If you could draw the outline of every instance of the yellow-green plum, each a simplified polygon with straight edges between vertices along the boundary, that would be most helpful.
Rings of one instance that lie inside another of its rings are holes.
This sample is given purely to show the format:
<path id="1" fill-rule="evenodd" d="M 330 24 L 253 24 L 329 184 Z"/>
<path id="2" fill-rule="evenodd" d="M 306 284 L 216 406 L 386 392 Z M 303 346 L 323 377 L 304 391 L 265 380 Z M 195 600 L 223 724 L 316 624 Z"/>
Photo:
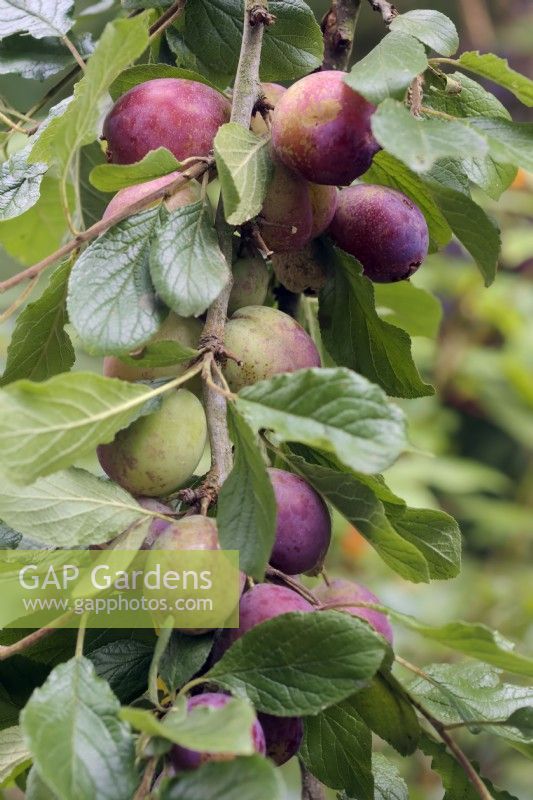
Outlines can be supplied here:
<path id="1" fill-rule="evenodd" d="M 241 364 L 229 359 L 224 370 L 231 389 L 236 392 L 245 386 L 251 385 L 279 373 L 293 372 L 300 369 L 320 366 L 320 356 L 312 339 L 298 322 L 288 315 L 276 309 L 264 306 L 250 306 L 237 311 L 226 325 L 225 338 L 225 347 L 240 360 Z"/>
<path id="2" fill-rule="evenodd" d="M 162 529 L 152 545 L 152 549 L 169 550 L 220 550 L 217 525 L 215 520 L 209 517 L 197 514 L 184 517 Z"/>
<path id="3" fill-rule="evenodd" d="M 233 276 L 233 284 L 228 305 L 228 314 L 232 314 L 240 308 L 253 305 L 262 305 L 266 298 L 270 277 L 268 269 L 263 259 L 258 257 L 245 257 L 237 259 L 232 268 Z"/>
<path id="4" fill-rule="evenodd" d="M 136 85 L 119 98 L 104 121 L 103 136 L 107 141 L 107 157 L 112 163 L 129 164 L 141 160 L 147 153 L 160 147 L 167 147 L 179 161 L 194 156 L 207 156 L 212 149 L 214 138 L 220 126 L 230 120 L 231 104 L 221 93 L 202 83 L 185 79 L 167 78 L 158 78 Z"/>
<path id="5" fill-rule="evenodd" d="M 310 239 L 313 226 L 313 217 L 307 182 L 278 162 L 275 165 L 273 177 L 269 185 L 262 209 L 257 221 L 261 235 L 268 248 L 274 252 L 296 250 L 305 245 Z"/>
<path id="6" fill-rule="evenodd" d="M 321 252 L 316 242 L 312 241 L 299 251 L 284 252 L 273 254 L 271 259 L 274 272 L 279 282 L 291 292 L 299 293 L 309 289 L 316 292 L 324 286 L 327 280 L 327 270 Z"/>
<path id="7" fill-rule="evenodd" d="M 359 260 L 363 266 L 364 274 L 374 282 L 396 282 L 410 277 L 419 267 L 428 253 L 429 235 L 426 220 L 419 208 L 401 192 L 378 185 L 362 184 L 346 188 L 339 193 L 338 207 L 328 232 L 336 244 Z"/>
<path id="8" fill-rule="evenodd" d="M 261 88 L 263 93 L 264 99 L 274 108 L 279 100 L 286 90 L 286 88 L 279 84 L 266 82 L 261 84 Z M 269 127 L 260 113 L 256 112 L 252 118 L 251 123 L 251 130 L 258 135 L 264 135 L 269 133 Z"/>
<path id="9" fill-rule="evenodd" d="M 345 73 L 336 71 L 321 71 L 307 76 L 293 84 L 280 98 L 273 113 L 272 126 L 272 142 L 276 155 L 289 168 L 311 182 L 332 185 L 347 185 L 367 171 L 379 146 L 372 133 L 370 119 L 376 108 L 344 82 Z"/>
<path id="10" fill-rule="evenodd" d="M 206 441 L 207 429 L 205 414 L 202 405 L 196 396 L 186 389 L 179 389 L 165 396 L 159 408 L 151 414 L 138 418 L 127 428 L 119 431 L 112 443 L 100 445 L 97 450 L 101 466 L 110 478 L 133 494 L 151 497 L 162 497 L 182 486 L 191 478 L 202 456 Z"/>
<path id="11" fill-rule="evenodd" d="M 337 207 L 338 191 L 335 186 L 329 186 L 313 183 L 308 183 L 308 189 L 312 214 L 312 221 L 311 238 L 313 239 L 324 233 L 329 226 L 334 216 Z"/>
<path id="12" fill-rule="evenodd" d="M 130 382 L 168 377 L 176 377 L 184 374 L 187 368 L 187 364 L 183 362 L 163 367 L 143 367 L 125 363 L 115 356 L 109 356 L 104 359 L 103 373 L 107 377 L 113 377 Z M 174 341 L 190 348 L 196 348 L 202 331 L 202 325 L 200 321 L 194 318 L 188 318 L 180 317 L 171 312 L 155 335 L 151 339 L 149 344 L 162 341 Z"/>

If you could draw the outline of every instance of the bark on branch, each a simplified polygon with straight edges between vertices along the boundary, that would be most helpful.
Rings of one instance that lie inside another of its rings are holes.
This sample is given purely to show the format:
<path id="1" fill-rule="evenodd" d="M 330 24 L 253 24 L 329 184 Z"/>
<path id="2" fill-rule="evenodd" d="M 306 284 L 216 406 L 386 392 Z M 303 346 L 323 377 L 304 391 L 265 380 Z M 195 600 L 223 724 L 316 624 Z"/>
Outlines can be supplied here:
<path id="1" fill-rule="evenodd" d="M 354 35 L 362 0 L 332 0 L 330 8 L 322 20 L 321 24 L 325 48 L 324 53 L 323 68 L 327 70 L 347 70 L 353 46 Z"/>
<path id="2" fill-rule="evenodd" d="M 381 14 L 385 24 L 389 25 L 393 20 L 399 13 L 395 6 L 391 3 L 386 0 L 368 0 L 373 10 L 377 11 Z"/>

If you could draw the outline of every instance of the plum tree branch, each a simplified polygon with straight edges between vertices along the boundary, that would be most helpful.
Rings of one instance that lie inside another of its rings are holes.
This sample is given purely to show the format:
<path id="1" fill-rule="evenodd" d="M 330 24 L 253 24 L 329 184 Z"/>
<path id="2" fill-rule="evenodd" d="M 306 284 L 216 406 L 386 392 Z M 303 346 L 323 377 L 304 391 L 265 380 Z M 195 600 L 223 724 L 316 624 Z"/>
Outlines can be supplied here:
<path id="1" fill-rule="evenodd" d="M 393 20 L 399 13 L 396 7 L 391 3 L 386 0 L 368 0 L 373 10 L 377 11 L 381 14 L 385 24 L 389 25 Z"/>
<path id="2" fill-rule="evenodd" d="M 301 796 L 302 800 L 325 800 L 325 791 L 322 785 L 309 771 L 303 761 L 299 759 L 302 784 L 302 789 Z"/>
<path id="3" fill-rule="evenodd" d="M 363 0 L 331 0 L 331 7 L 322 20 L 321 25 L 325 45 L 323 64 L 324 69 L 346 70 L 351 56 L 356 25 L 361 6 Z"/>
<path id="4" fill-rule="evenodd" d="M 231 116 L 231 121 L 248 129 L 254 106 L 260 91 L 259 70 L 264 27 L 275 20 L 269 13 L 267 0 L 245 0 L 244 24 L 239 61 L 234 85 Z M 225 397 L 205 380 L 204 385 L 204 396 L 211 449 L 212 463 L 211 471 L 206 482 L 207 487 L 218 489 L 224 482 L 232 468 L 232 450 L 227 424 L 227 402 Z M 216 348 L 221 346 L 223 342 L 228 305 L 232 284 L 231 278 L 220 295 L 209 308 L 201 340 L 201 345 L 212 345 L 216 357 Z M 217 212 L 216 224 L 222 251 L 231 270 L 233 246 L 232 242 L 233 230 L 225 220 L 222 202 L 220 200 Z M 212 379 L 219 384 L 220 380 L 215 372 Z"/>
<path id="5" fill-rule="evenodd" d="M 201 177 L 214 163 L 213 159 L 203 159 L 184 171 L 171 183 L 154 190 L 141 199 L 124 207 L 104 220 L 99 221 L 80 233 L 57 250 L 32 266 L 0 283 L 0 294 L 25 281 L 36 277 L 45 269 L 103 233 L 113 226 L 134 214 L 144 210 L 157 201 L 167 199 L 173 195 L 191 180 Z"/>

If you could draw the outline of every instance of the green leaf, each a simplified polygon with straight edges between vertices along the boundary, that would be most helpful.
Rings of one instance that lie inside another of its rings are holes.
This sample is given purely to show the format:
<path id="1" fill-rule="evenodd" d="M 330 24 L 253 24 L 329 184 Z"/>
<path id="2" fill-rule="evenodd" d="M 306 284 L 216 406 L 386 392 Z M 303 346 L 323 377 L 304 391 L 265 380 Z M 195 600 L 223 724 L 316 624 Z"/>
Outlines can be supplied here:
<path id="1" fill-rule="evenodd" d="M 424 215 L 427 223 L 430 237 L 430 251 L 433 252 L 449 242 L 452 236 L 452 232 L 445 218 L 432 197 L 428 188 L 420 177 L 413 172 L 404 164 L 389 153 L 380 150 L 374 157 L 371 167 L 361 179 L 367 183 L 383 185 L 401 191 L 417 205 Z M 401 282 L 401 286 L 409 286 L 409 282 Z M 375 291 L 382 286 L 377 284 L 374 287 Z"/>
<path id="2" fill-rule="evenodd" d="M 67 548 L 108 542 L 140 519 L 149 519 L 153 514 L 140 507 L 126 491 L 109 481 L 98 478 L 86 471 L 73 468 L 39 480 L 28 486 L 20 486 L 3 475 L 0 487 L 0 517 L 22 534 L 50 546 Z"/>
<path id="3" fill-rule="evenodd" d="M 114 192 L 126 187 L 134 185 L 166 175 L 179 169 L 180 164 L 169 150 L 164 147 L 160 147 L 147 153 L 142 160 L 133 164 L 115 164 L 103 163 L 95 167 L 89 175 L 90 184 L 103 192 Z"/>
<path id="4" fill-rule="evenodd" d="M 304 76 L 318 67 L 322 63 L 323 47 L 322 35 L 311 8 L 302 0 L 270 0 L 268 9 L 276 18 L 275 23 L 265 29 L 259 78 L 263 81 L 291 81 Z M 237 67 L 243 28 L 243 8 L 240 0 L 198 0 L 186 8 L 184 34 L 186 43 L 201 61 L 216 72 L 233 74 Z"/>
<path id="5" fill-rule="evenodd" d="M 413 360 L 411 352 L 411 340 L 406 332 L 381 319 L 376 311 L 373 285 L 371 281 L 362 274 L 362 268 L 354 258 L 336 248 L 330 251 L 328 261 L 330 265 L 328 280 L 319 297 L 319 320 L 324 345 L 337 364 L 351 368 L 378 384 L 390 395 L 398 397 L 421 397 L 433 394 L 433 388 L 422 381 Z"/>
<path id="6" fill-rule="evenodd" d="M 320 494 L 368 540 L 389 567 L 406 579 L 415 582 L 427 582 L 431 579 L 445 579 L 454 577 L 460 572 L 461 548 L 460 532 L 455 521 L 444 512 L 420 509 L 409 509 L 403 503 L 396 504 L 385 501 L 380 496 L 380 490 L 387 488 L 373 482 L 369 483 L 367 477 L 342 470 L 332 465 L 313 463 L 289 456 L 292 468 L 313 485 Z"/>
<path id="7" fill-rule="evenodd" d="M 414 696 L 439 720 L 446 724 L 465 722 L 472 733 L 488 733 L 499 736 L 528 749 L 530 755 L 533 751 L 529 746 L 533 739 L 533 732 L 527 728 L 522 729 L 520 723 L 528 719 L 521 714 L 525 706 L 533 707 L 533 691 L 530 687 L 502 682 L 498 670 L 488 668 L 485 664 L 471 663 L 461 664 L 433 664 L 423 668 L 428 678 L 418 677 L 408 685 L 409 693 Z M 514 714 L 517 713 L 518 730 L 512 727 Z M 508 725 L 490 723 L 501 723 L 506 720 Z M 479 725 L 480 721 L 488 724 Z"/>
<path id="8" fill-rule="evenodd" d="M 370 686 L 359 691 L 351 699 L 354 709 L 369 727 L 373 731 L 392 746 L 403 756 L 411 755 L 417 748 L 421 731 L 417 716 L 412 705 L 407 700 L 401 687 L 393 676 L 389 673 L 378 673 L 374 678 Z"/>
<path id="9" fill-rule="evenodd" d="M 17 74 L 24 78 L 43 81 L 74 64 L 73 57 L 63 43 L 54 38 L 32 39 L 28 37 L 15 36 L 4 39 L 0 44 L 0 74 Z"/>
<path id="10" fill-rule="evenodd" d="M 518 709 L 511 714 L 507 721 L 507 724 L 521 732 L 525 736 L 530 739 L 533 739 L 533 706 L 529 706 Z"/>
<path id="11" fill-rule="evenodd" d="M 26 769 L 31 760 L 31 754 L 25 742 L 20 727 L 14 726 L 0 730 L 0 787 L 13 780 L 22 772 Z"/>
<path id="12" fill-rule="evenodd" d="M 240 757 L 230 761 L 208 763 L 192 772 L 173 779 L 163 788 L 161 800 L 197 800 L 201 798 L 215 798 L 219 800 L 282 800 L 285 796 L 279 775 L 271 761 L 256 755 L 249 757 Z"/>
<path id="13" fill-rule="evenodd" d="M 372 760 L 372 768 L 374 776 L 375 790 L 374 800 L 409 800 L 409 795 L 408 788 L 405 782 L 399 773 L 397 766 L 379 753 L 373 753 Z"/>
<path id="14" fill-rule="evenodd" d="M 405 424 L 403 414 L 397 406 L 390 404 L 381 389 L 361 376 L 343 368 L 301 370 L 291 374 L 281 374 L 241 390 L 238 397 L 237 406 L 254 430 L 268 429 L 274 432 L 276 441 L 299 442 L 332 454 L 348 467 L 370 474 L 379 472 L 392 464 L 405 446 Z"/>
<path id="15" fill-rule="evenodd" d="M 274 167 L 268 153 L 269 139 L 257 136 L 236 123 L 227 123 L 220 128 L 215 138 L 214 147 L 218 175 L 220 182 L 226 220 L 233 225 L 239 225 L 258 215 L 261 210 Z"/>
<path id="16" fill-rule="evenodd" d="M 158 293 L 167 305 L 174 311 L 183 316 L 197 316 L 205 311 L 221 292 L 229 279 L 229 269 L 218 242 L 218 238 L 213 224 L 209 207 L 206 202 L 199 201 L 177 209 L 169 214 L 168 219 L 161 227 L 152 244 L 150 255 L 150 270 L 153 282 Z"/>
<path id="17" fill-rule="evenodd" d="M 0 522 L 0 550 L 11 550 L 16 549 L 20 543 L 23 535 L 14 530 L 3 522 Z"/>
<path id="18" fill-rule="evenodd" d="M 488 154 L 488 146 L 485 138 L 474 130 L 458 121 L 437 119 L 425 119 L 415 118 L 403 104 L 389 98 L 382 103 L 372 117 L 372 130 L 380 145 L 405 164 L 416 173 L 425 173 L 440 159 L 449 156 L 455 158 L 472 157 L 479 158 Z"/>
<path id="19" fill-rule="evenodd" d="M 305 718 L 305 726 L 300 755 L 310 772 L 319 780 L 327 786 L 334 789 L 344 789 L 348 794 L 361 800 L 374 800 L 374 782 L 372 772 L 372 735 L 358 713 L 352 696 L 344 701 L 325 710 L 319 714 Z"/>
<path id="20" fill-rule="evenodd" d="M 509 120 L 495 119 L 474 118 L 468 121 L 474 129 L 486 135 L 488 139 L 491 156 L 497 161 L 507 164 L 511 163 L 528 171 L 533 171 L 533 123 L 515 123 Z"/>
<path id="21" fill-rule="evenodd" d="M 95 140 L 98 134 L 98 127 L 101 115 L 101 99 L 107 91 L 111 83 L 124 68 L 142 54 L 148 45 L 148 34 L 149 14 L 147 12 L 128 19 L 118 19 L 108 24 L 99 40 L 95 50 L 88 60 L 83 77 L 76 85 L 74 91 L 74 98 L 63 115 L 51 122 L 31 151 L 31 162 L 52 160 L 58 164 L 61 177 L 66 180 L 74 157 L 79 149 Z"/>
<path id="22" fill-rule="evenodd" d="M 135 728 L 153 737 L 161 737 L 175 744 L 194 750 L 222 754 L 230 752 L 236 755 L 251 755 L 255 752 L 252 736 L 252 727 L 256 718 L 254 710 L 248 701 L 238 698 L 231 698 L 227 704 L 220 708 L 211 708 L 203 705 L 186 712 L 186 702 L 182 697 L 182 703 L 171 709 L 162 720 L 158 720 L 151 711 L 134 708 L 123 708 L 120 714 L 121 718 L 129 723 Z"/>
<path id="23" fill-rule="evenodd" d="M 348 85 L 376 105 L 387 98 L 402 99 L 414 78 L 425 71 L 428 66 L 426 55 L 423 45 L 411 36 L 401 32 L 390 32 L 368 54 L 354 65 L 344 80 Z"/>
<path id="24" fill-rule="evenodd" d="M 467 196 L 460 192 L 442 185 L 432 183 L 433 195 L 440 208 L 457 238 L 474 259 L 484 279 L 486 287 L 492 283 L 496 274 L 501 245 L 500 232 L 495 222 L 487 216 L 483 209 Z"/>
<path id="25" fill-rule="evenodd" d="M 471 782 L 462 765 L 452 756 L 448 753 L 445 746 L 424 735 L 421 739 L 421 749 L 424 754 L 432 758 L 432 767 L 441 777 L 443 785 L 446 791 L 443 800 L 478 800 L 479 794 Z M 487 779 L 482 779 L 493 800 L 519 800 L 515 796 L 495 788 Z M 473 765 L 477 772 L 477 765 L 473 763 Z"/>
<path id="26" fill-rule="evenodd" d="M 27 378 L 34 381 L 42 381 L 58 373 L 67 372 L 75 362 L 75 354 L 70 340 L 64 329 L 66 314 L 65 304 L 68 278 L 71 266 L 69 262 L 65 262 L 57 268 L 52 275 L 48 286 L 38 300 L 27 305 L 18 318 L 8 350 L 6 368 L 0 381 L 0 385 L 5 385 L 22 378 Z"/>
<path id="27" fill-rule="evenodd" d="M 19 216 L 32 207 L 39 198 L 42 179 L 48 168 L 46 164 L 41 163 L 29 164 L 27 160 L 28 148 L 24 148 L 0 165 L 0 221 L 8 220 Z"/>
<path id="28" fill-rule="evenodd" d="M 122 71 L 110 86 L 109 91 L 114 102 L 123 94 L 138 84 L 154 79 L 165 78 L 186 79 L 206 84 L 219 91 L 217 87 L 210 82 L 206 77 L 192 70 L 179 68 L 171 65 L 158 63 L 159 64 L 141 64 L 131 67 Z"/>
<path id="29" fill-rule="evenodd" d="M 188 362 L 198 356 L 198 351 L 181 344 L 180 342 L 168 340 L 149 342 L 142 350 L 142 357 L 136 356 L 120 355 L 120 360 L 129 365 L 142 369 L 157 367 L 175 366 L 176 364 Z"/>
<path id="30" fill-rule="evenodd" d="M 92 663 L 98 676 L 106 681 L 121 702 L 129 702 L 134 700 L 146 691 L 148 680 L 148 674 L 153 652 L 153 646 L 141 641 L 133 639 L 123 639 L 107 643 L 87 653 L 87 657 Z"/>
<path id="31" fill-rule="evenodd" d="M 160 211 L 158 206 L 130 217 L 115 225 L 91 243 L 78 259 L 70 275 L 67 303 L 69 318 L 80 339 L 81 346 L 92 355 L 123 354 L 134 351 L 147 342 L 158 330 L 164 318 L 164 311 L 158 300 L 150 278 L 149 263 L 150 244 L 160 225 Z"/>
<path id="32" fill-rule="evenodd" d="M 511 69 L 508 64 L 507 60 L 490 53 L 482 54 L 477 51 L 469 51 L 461 54 L 457 64 L 467 69 L 502 86 L 512 93 L 523 103 L 529 107 L 533 106 L 533 80 Z"/>
<path id="33" fill-rule="evenodd" d="M 223 485 L 218 499 L 217 510 L 217 521 L 220 544 L 223 549 L 239 550 L 239 561 L 240 569 L 257 580 L 262 580 L 274 545 L 276 526 L 276 504 L 273 490 L 262 454 L 253 433 L 241 415 L 229 403 L 228 408 L 228 422 L 230 434 L 235 447 L 233 469 Z"/>
<path id="34" fill-rule="evenodd" d="M 41 0 L 0 0 L 0 15 L 2 19 L 1 38 L 20 33 L 27 33 L 37 39 L 49 36 L 56 37 L 62 37 L 69 31 L 73 24 L 70 14 L 74 5 L 73 0 L 56 0 L 52 3 L 47 3 L 43 6 Z"/>
<path id="35" fill-rule="evenodd" d="M 133 739 L 128 729 L 117 717 L 121 706 L 106 682 L 96 676 L 93 665 L 86 658 L 76 658 L 55 668 L 44 685 L 33 693 L 21 716 L 21 726 L 38 770 L 46 783 L 58 796 L 59 800 L 70 800 L 74 797 L 84 800 L 130 800 L 139 781 L 134 763 L 135 755 Z M 50 730 L 54 730 L 53 747 L 50 738 Z"/>
<path id="36" fill-rule="evenodd" d="M 26 791 L 25 796 L 26 800 L 57 800 L 57 795 L 54 794 L 45 783 L 35 767 L 33 765 L 28 774 L 26 785 Z"/>
<path id="37" fill-rule="evenodd" d="M 160 676 L 165 683 L 169 691 L 172 692 L 180 688 L 198 673 L 206 662 L 213 645 L 213 633 L 197 636 L 193 636 L 173 631 L 168 646 L 161 659 L 159 669 Z"/>
<path id="38" fill-rule="evenodd" d="M 232 74 L 223 74 L 219 72 L 215 72 L 205 65 L 192 51 L 185 41 L 182 33 L 184 26 L 184 20 L 182 16 L 176 23 L 165 32 L 167 44 L 175 59 L 176 67 L 192 71 L 198 76 L 195 80 L 201 80 L 205 82 L 211 82 L 212 87 L 224 91 L 231 83 L 233 78 Z"/>
<path id="39" fill-rule="evenodd" d="M 79 182 L 79 196 L 80 210 L 85 228 L 87 228 L 101 219 L 109 201 L 109 199 L 104 194 L 93 187 L 90 182 L 90 175 L 93 170 L 105 163 L 105 156 L 99 142 L 94 142 L 81 148 L 79 155 L 78 180 Z"/>
<path id="40" fill-rule="evenodd" d="M 385 655 L 385 642 L 364 622 L 357 618 L 336 612 L 325 611 L 313 613 L 291 613 L 281 615 L 258 625 L 235 642 L 216 665 L 205 676 L 228 689 L 247 696 L 258 710 L 280 716 L 313 715 L 344 699 L 366 683 L 377 671 Z"/>
<path id="41" fill-rule="evenodd" d="M 452 56 L 457 50 L 459 46 L 459 37 L 455 25 L 447 16 L 436 10 L 419 9 L 400 14 L 394 18 L 390 26 L 390 30 L 414 36 L 431 49 L 444 56 Z"/>
<path id="42" fill-rule="evenodd" d="M 457 621 L 440 626 L 430 626 L 422 623 L 410 616 L 389 609 L 385 612 L 395 620 L 424 637 L 483 662 L 503 670 L 528 677 L 533 677 L 533 658 L 522 655 L 513 651 L 514 645 L 504 638 L 497 632 L 482 624 Z"/>
<path id="43" fill-rule="evenodd" d="M 138 417 L 142 406 L 151 398 L 153 391 L 148 386 L 111 379 L 91 373 L 76 372 L 58 375 L 40 383 L 22 380 L 9 385 L 0 391 L 0 446 L 3 456 L 3 466 L 8 469 L 13 480 L 27 482 L 72 465 L 76 460 L 94 452 L 95 445 L 112 441 L 117 431 L 127 426 Z"/>
<path id="44" fill-rule="evenodd" d="M 379 314 L 388 322 L 403 329 L 411 336 L 422 336 L 434 339 L 438 333 L 442 317 L 442 305 L 434 295 L 423 289 L 415 286 L 411 281 L 402 281 L 391 284 L 374 284 L 374 291 L 376 303 Z"/>

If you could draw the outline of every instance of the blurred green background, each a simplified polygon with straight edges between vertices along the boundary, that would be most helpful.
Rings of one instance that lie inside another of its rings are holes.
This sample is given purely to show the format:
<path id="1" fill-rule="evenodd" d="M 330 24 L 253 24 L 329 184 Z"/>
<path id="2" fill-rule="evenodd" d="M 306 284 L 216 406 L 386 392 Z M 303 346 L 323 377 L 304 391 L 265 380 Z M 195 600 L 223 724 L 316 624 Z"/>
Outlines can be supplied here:
<path id="1" fill-rule="evenodd" d="M 502 229 L 503 249 L 500 274 L 491 289 L 485 289 L 473 263 L 456 244 L 429 259 L 412 282 L 436 293 L 445 311 L 438 340 L 415 339 L 415 356 L 426 377 L 437 385 L 437 396 L 404 403 L 410 422 L 412 449 L 386 474 L 389 485 L 412 505 L 441 507 L 458 518 L 464 535 L 464 568 L 455 581 L 414 586 L 398 578 L 378 559 L 357 533 L 338 518 L 335 524 L 335 544 L 327 570 L 353 577 L 370 586 L 386 603 L 435 624 L 457 618 L 482 621 L 521 643 L 526 652 L 533 652 L 533 176 L 520 173 L 513 187 L 497 204 L 480 196 L 476 198 L 498 222 Z M 451 16 L 460 30 L 463 49 L 490 50 L 508 58 L 512 66 L 533 77 L 533 3 L 529 0 L 433 0 L 425 2 L 398 1 L 400 11 L 431 6 Z M 533 766 L 501 740 L 464 733 L 459 735 L 468 753 L 479 762 L 484 773 L 522 800 L 533 800 Z M 429 771 L 426 758 L 414 758 L 398 764 L 411 789 L 411 800 L 439 800 L 442 796 L 441 784 Z M 450 653 L 397 630 L 397 646 L 402 655 L 419 666 L 453 658 Z M 48 83 L 0 77 L 0 95 L 20 108 L 28 107 L 43 95 Z M 369 51 L 383 34 L 382 20 L 364 2 L 358 27 L 355 51 L 359 57 Z M 75 30 L 98 33 L 108 16 L 115 14 L 117 3 L 106 14 L 82 17 Z M 517 119 L 528 121 L 528 111 L 504 90 L 497 90 L 498 95 Z M 5 355 L 13 325 L 13 317 L 0 326 L 0 367 Z M 0 276 L 5 277 L 21 268 L 0 250 Z M 329 6 L 326 0 L 310 1 L 319 19 Z M 77 367 L 100 369 L 100 365 L 80 354 Z M 0 296 L 0 314 L 15 300 L 15 294 Z M 290 784 L 298 782 L 292 763 L 286 770 Z M 90 2 L 77 2 L 78 9 L 90 6 Z M 385 753 L 394 759 L 394 752 L 386 747 Z"/>

